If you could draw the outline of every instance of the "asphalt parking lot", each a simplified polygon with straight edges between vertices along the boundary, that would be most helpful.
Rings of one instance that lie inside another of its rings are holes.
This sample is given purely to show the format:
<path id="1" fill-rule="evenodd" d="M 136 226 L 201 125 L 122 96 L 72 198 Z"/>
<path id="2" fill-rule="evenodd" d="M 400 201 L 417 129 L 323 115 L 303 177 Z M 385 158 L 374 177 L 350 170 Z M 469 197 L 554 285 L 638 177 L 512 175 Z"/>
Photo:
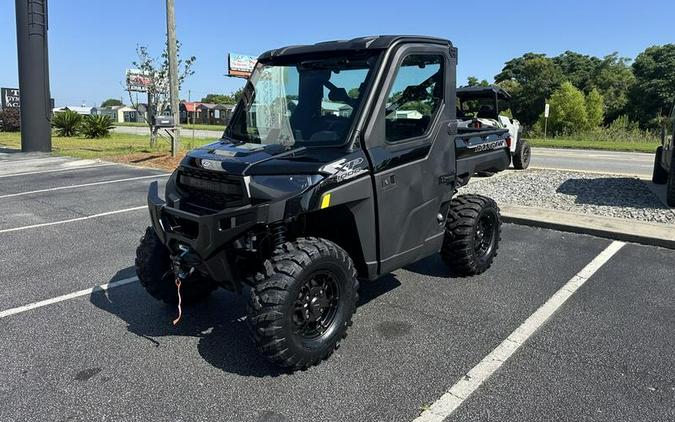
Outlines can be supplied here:
<path id="1" fill-rule="evenodd" d="M 362 287 L 360 304 L 348 337 L 329 361 L 294 375 L 281 372 L 258 355 L 243 326 L 244 304 L 237 296 L 221 291 L 199 307 L 187 308 L 178 327 L 170 325 L 176 310 L 151 299 L 134 279 L 133 259 L 136 245 L 149 221 L 144 201 L 149 182 L 167 180 L 161 171 L 98 163 L 77 164 L 67 160 L 9 155 L 0 159 L 0 374 L 0 421 L 65 420 L 390 421 L 411 421 L 430 407 L 504 341 L 614 242 L 606 239 L 506 224 L 499 255 L 490 271 L 475 278 L 450 278 L 439 258 L 431 257 Z M 558 309 L 453 412 L 445 414 L 452 421 L 487 420 L 598 420 L 675 421 L 675 251 L 627 243 L 603 264 Z M 110 283 L 111 288 L 94 288 Z"/>

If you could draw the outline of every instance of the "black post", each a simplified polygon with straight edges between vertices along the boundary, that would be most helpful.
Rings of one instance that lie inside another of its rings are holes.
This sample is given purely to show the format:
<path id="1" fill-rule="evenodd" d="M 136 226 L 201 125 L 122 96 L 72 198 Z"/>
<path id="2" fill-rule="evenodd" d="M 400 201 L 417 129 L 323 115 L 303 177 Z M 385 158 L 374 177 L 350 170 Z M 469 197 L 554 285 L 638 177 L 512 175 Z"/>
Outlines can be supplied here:
<path id="1" fill-rule="evenodd" d="M 17 41 L 21 113 L 21 139 L 22 151 L 27 152 L 39 151 L 50 152 L 52 147 L 51 138 L 51 110 L 49 80 L 47 35 L 48 27 L 47 0 L 16 0 Z"/>

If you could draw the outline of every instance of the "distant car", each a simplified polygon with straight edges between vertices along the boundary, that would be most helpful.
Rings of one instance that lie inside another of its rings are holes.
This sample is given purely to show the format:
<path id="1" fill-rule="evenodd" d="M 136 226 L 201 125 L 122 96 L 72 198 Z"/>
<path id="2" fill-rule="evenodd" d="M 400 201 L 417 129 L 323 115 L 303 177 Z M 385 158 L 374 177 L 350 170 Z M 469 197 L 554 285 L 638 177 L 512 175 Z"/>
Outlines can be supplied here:
<path id="1" fill-rule="evenodd" d="M 531 149 L 529 144 L 521 135 L 521 127 L 519 121 L 499 113 L 509 108 L 511 96 L 507 91 L 497 86 L 473 86 L 471 87 L 461 87 L 457 89 L 458 108 L 457 113 L 457 119 L 461 122 L 460 125 L 477 128 L 486 128 L 490 127 L 508 129 L 510 134 L 510 150 L 514 169 L 525 169 L 530 165 Z"/>
<path id="2" fill-rule="evenodd" d="M 669 207 L 675 207 L 675 167 L 673 164 L 673 156 L 675 152 L 675 105 L 674 105 L 669 116 L 668 122 L 668 126 L 663 128 L 661 134 L 661 139 L 662 145 L 657 148 L 655 158 L 652 181 L 656 184 L 667 184 L 666 195 L 666 201 Z"/>

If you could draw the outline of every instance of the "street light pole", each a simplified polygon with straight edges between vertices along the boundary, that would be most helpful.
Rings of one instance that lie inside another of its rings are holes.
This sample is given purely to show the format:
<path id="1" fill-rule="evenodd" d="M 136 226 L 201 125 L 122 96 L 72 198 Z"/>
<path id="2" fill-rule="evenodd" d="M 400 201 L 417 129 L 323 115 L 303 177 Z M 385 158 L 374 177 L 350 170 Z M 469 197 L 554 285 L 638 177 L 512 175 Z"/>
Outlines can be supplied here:
<path id="1" fill-rule="evenodd" d="M 179 128 L 180 122 L 179 104 L 177 54 L 177 49 L 175 29 L 175 21 L 174 0 L 166 0 L 167 36 L 169 69 L 170 97 L 171 110 L 173 115 L 175 128 L 173 132 L 171 151 L 172 156 L 175 157 L 178 151 L 180 138 Z"/>
<path id="2" fill-rule="evenodd" d="M 47 0 L 16 0 L 17 51 L 18 55 L 21 127 L 21 147 L 23 152 L 51 152 L 52 143 L 51 138 L 51 111 L 49 80 L 47 30 L 48 25 Z"/>

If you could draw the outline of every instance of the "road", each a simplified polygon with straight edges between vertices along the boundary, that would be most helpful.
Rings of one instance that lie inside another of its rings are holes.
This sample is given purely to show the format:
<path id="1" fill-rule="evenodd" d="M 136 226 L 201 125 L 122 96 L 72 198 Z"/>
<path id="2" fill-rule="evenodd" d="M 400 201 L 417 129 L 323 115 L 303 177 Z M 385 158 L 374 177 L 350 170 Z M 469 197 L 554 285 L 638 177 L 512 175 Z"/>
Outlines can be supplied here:
<path id="1" fill-rule="evenodd" d="M 531 167 L 536 168 L 561 169 L 570 170 L 588 171 L 604 173 L 622 174 L 647 178 L 651 177 L 653 168 L 654 154 L 627 152 L 617 152 L 590 150 L 539 148 L 538 148 L 532 148 L 532 154 Z M 148 129 L 144 127 L 137 127 L 119 126 L 114 128 L 114 132 L 144 135 L 148 135 Z M 223 132 L 209 130 L 195 130 L 193 135 L 197 138 L 210 138 L 219 139 Z M 185 137 L 191 137 L 193 131 L 189 129 L 183 129 L 181 133 Z"/>
<path id="2" fill-rule="evenodd" d="M 653 168 L 654 154 L 627 152 L 616 152 L 589 150 L 538 148 L 532 148 L 531 167 L 536 168 L 561 169 L 620 174 L 651 178 Z"/>
<path id="3" fill-rule="evenodd" d="M 397 271 L 374 283 L 362 283 L 360 304 L 348 337 L 330 360 L 308 370 L 289 375 L 266 362 L 254 349 L 244 325 L 245 305 L 240 297 L 221 290 L 200 306 L 184 309 L 184 319 L 176 328 L 170 324 L 177 311 L 150 298 L 136 280 L 133 266 L 135 246 L 148 221 L 145 197 L 148 183 L 167 180 L 164 172 L 106 163 L 76 162 L 68 159 L 8 154 L 0 159 L 0 242 L 7 247 L 0 258 L 0 405 L 0 420 L 211 420 L 260 422 L 303 421 L 411 421 L 430 406 L 435 409 L 451 386 L 479 379 L 485 381 L 453 411 L 440 412 L 451 421 L 496 420 L 675 421 L 675 385 L 674 372 L 675 290 L 671 282 L 675 251 L 623 243 L 615 254 L 598 261 L 615 243 L 606 239 L 506 224 L 498 257 L 490 271 L 473 278 L 451 278 L 437 255 Z M 512 354 L 480 366 L 505 344 Z M 553 313 L 547 321 L 538 316 L 542 310 Z"/>
<path id="4" fill-rule="evenodd" d="M 116 126 L 113 130 L 114 132 L 121 133 L 138 135 L 142 135 L 149 136 L 149 130 L 147 127 L 129 126 Z M 202 139 L 219 139 L 222 135 L 223 131 L 205 130 L 194 130 L 194 137 Z M 182 129 L 180 134 L 184 137 L 189 138 L 193 136 L 193 129 Z"/>

